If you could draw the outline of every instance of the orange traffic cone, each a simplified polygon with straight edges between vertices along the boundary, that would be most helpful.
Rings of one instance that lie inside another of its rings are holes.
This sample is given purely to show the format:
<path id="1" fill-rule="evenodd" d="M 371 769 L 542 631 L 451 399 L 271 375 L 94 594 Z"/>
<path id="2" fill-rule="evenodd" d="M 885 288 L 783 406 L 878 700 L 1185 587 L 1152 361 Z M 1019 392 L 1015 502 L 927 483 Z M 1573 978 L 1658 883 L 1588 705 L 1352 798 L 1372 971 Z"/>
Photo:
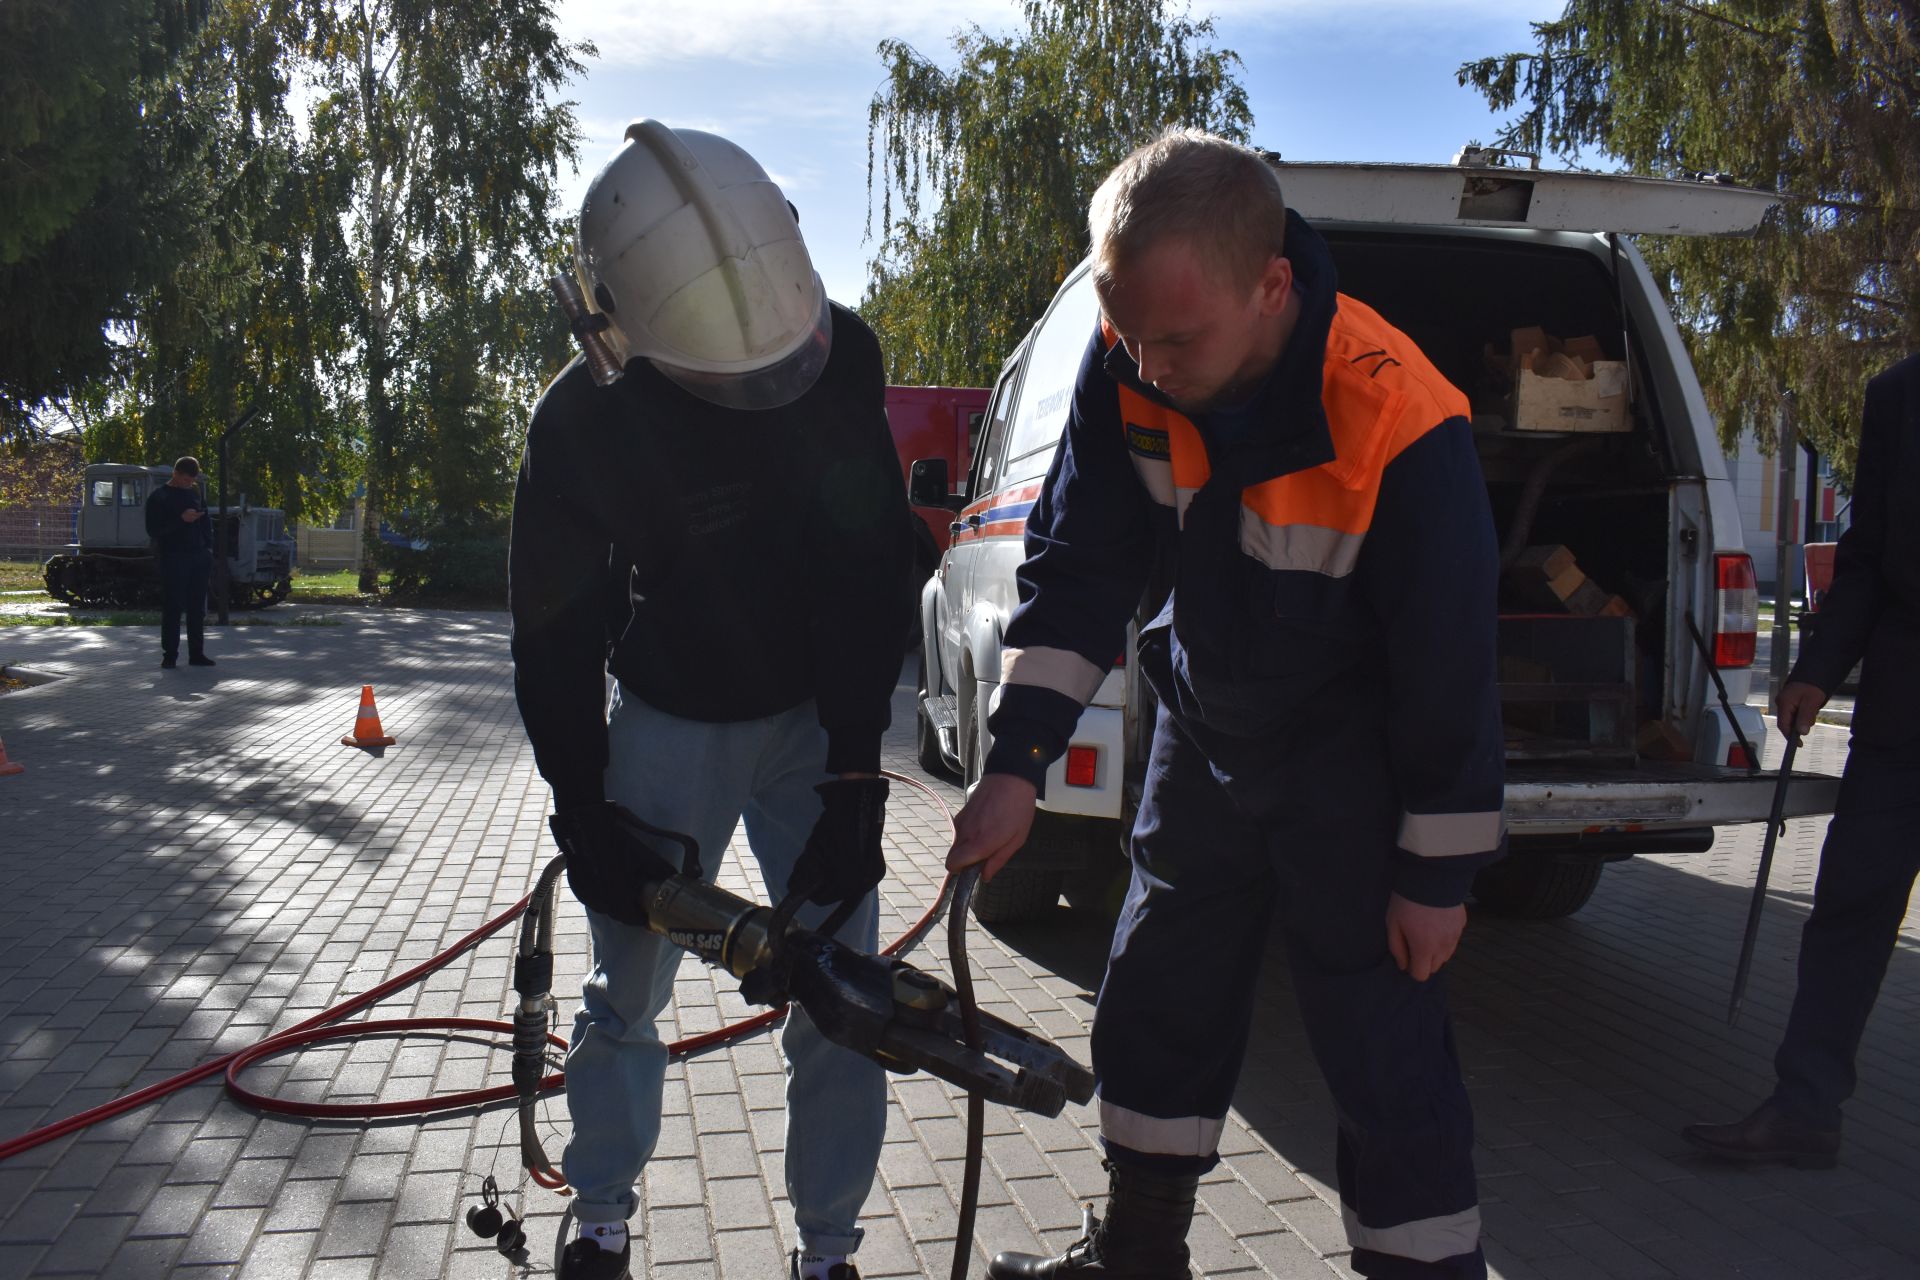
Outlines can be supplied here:
<path id="1" fill-rule="evenodd" d="M 10 776 L 25 772 L 25 766 L 17 762 L 13 762 L 8 759 L 4 743 L 0 741 L 0 776 Z"/>
<path id="2" fill-rule="evenodd" d="M 395 738 L 385 735 L 376 707 L 371 685 L 364 685 L 362 691 L 353 734 L 340 739 L 343 745 L 366 748 L 390 746 L 396 743 Z"/>

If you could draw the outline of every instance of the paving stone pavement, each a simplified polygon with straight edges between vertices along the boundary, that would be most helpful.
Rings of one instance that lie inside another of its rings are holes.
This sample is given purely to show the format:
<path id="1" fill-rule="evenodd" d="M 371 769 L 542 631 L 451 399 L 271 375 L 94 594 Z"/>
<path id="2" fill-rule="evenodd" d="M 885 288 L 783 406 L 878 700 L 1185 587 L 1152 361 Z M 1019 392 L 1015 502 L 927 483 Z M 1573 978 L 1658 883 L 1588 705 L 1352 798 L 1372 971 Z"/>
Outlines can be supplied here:
<path id="1" fill-rule="evenodd" d="M 251 1043 L 423 960 L 519 899 L 546 855 L 545 800 L 512 700 L 503 615 L 378 611 L 333 627 L 248 627 L 214 635 L 217 670 L 157 671 L 151 632 L 117 628 L 8 630 L 0 660 L 69 677 L 0 699 L 0 739 L 29 772 L 0 781 L 0 1135 L 15 1136 Z M 1782 843 L 1744 1021 L 1728 1030 L 1723 1011 L 1760 841 L 1758 826 L 1724 835 L 1707 855 L 1639 859 L 1610 868 L 1589 908 L 1564 922 L 1475 920 L 1449 976 L 1475 1106 L 1489 1257 L 1500 1277 L 1890 1277 L 1920 1274 L 1920 1109 L 1913 1084 L 1920 931 L 1911 913 L 1865 1045 L 1841 1168 L 1828 1173 L 1725 1169 L 1689 1157 L 1678 1125 L 1740 1113 L 1766 1090 L 1825 823 L 1801 819 Z M 490 1168 L 513 1185 L 510 1108 L 368 1123 L 323 1123 L 254 1114 L 209 1083 L 0 1163 L 0 1277 L 496 1277 L 546 1274 L 562 1201 L 536 1188 L 526 1192 L 531 1257 L 515 1266 L 455 1223 Z M 778 1277 L 791 1229 L 781 1175 L 781 1061 L 764 1032 L 673 1067 L 663 1136 L 644 1188 L 648 1276 Z M 1349 1276 L 1334 1195 L 1329 1107 L 1293 1013 L 1284 962 L 1265 958 L 1247 1072 L 1191 1240 L 1207 1276 Z M 947 1274 L 953 1246 L 964 1110 L 955 1090 L 925 1077 L 894 1078 L 884 1159 L 862 1219 L 868 1278 Z M 979 1238 L 992 1248 L 1058 1249 L 1079 1233 L 1079 1199 L 1105 1189 L 1089 1110 L 1046 1120 L 991 1109 Z M 981 1001 L 1002 1016 L 1030 1020 L 1081 1058 L 1105 949 L 1100 926 L 1062 910 L 1036 926 L 970 935 Z M 507 1082 L 508 1055 L 474 1041 L 413 1037 L 344 1041 L 261 1063 L 247 1083 L 295 1099 L 395 1098 Z M 935 899 L 945 844 L 942 812 L 920 793 L 896 786 L 883 933 L 894 935 Z M 370 1016 L 499 1016 L 507 1005 L 509 933 L 378 1006 Z M 748 1010 L 732 987 L 690 959 L 680 972 L 672 1016 L 681 1032 L 703 1031 Z M 377 757 L 338 745 L 366 681 L 398 746 Z M 585 922 L 569 900 L 558 922 L 559 992 L 569 1016 L 585 956 Z M 888 766 L 912 774 L 911 668 L 897 698 Z M 1845 734 L 1822 726 L 1801 761 L 1837 773 Z M 732 860 L 722 883 L 759 895 L 750 861 Z M 944 933 L 936 927 L 916 959 L 943 971 Z"/>

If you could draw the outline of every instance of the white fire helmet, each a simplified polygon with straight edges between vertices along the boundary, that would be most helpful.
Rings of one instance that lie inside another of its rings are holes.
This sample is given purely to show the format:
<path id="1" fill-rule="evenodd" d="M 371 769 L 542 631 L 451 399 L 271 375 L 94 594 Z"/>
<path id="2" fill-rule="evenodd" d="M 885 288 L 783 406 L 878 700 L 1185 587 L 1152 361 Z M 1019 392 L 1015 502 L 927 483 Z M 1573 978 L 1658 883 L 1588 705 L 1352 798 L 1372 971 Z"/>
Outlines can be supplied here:
<path id="1" fill-rule="evenodd" d="M 644 119 L 629 125 L 624 144 L 589 186 L 580 213 L 575 267 L 588 307 L 607 318 L 603 335 L 619 361 L 641 356 L 691 394 L 731 409 L 769 409 L 795 400 L 816 382 L 828 359 L 832 326 L 827 298 L 783 194 L 749 153 L 719 136 Z"/>

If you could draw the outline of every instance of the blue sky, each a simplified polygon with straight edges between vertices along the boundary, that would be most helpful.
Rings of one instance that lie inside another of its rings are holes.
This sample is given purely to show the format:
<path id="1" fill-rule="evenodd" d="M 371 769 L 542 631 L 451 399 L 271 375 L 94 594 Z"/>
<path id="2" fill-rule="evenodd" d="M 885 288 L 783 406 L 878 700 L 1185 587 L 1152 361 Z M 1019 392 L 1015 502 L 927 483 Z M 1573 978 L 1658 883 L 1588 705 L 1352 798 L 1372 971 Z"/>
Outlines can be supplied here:
<path id="1" fill-rule="evenodd" d="M 942 66 L 954 65 L 949 35 L 970 21 L 999 32 L 1018 26 L 1019 4 L 1009 0 L 562 0 L 557 8 L 567 37 L 594 41 L 600 53 L 570 90 L 586 133 L 580 172 L 566 184 L 567 202 L 575 208 L 589 178 L 618 146 L 628 119 L 643 116 L 720 133 L 750 150 L 788 191 L 830 296 L 857 304 L 875 244 L 863 238 L 866 215 L 866 109 L 883 76 L 875 47 L 883 37 L 902 37 Z M 1292 160 L 1446 161 L 1469 139 L 1489 140 L 1500 122 L 1477 94 L 1455 84 L 1456 67 L 1470 58 L 1531 47 L 1528 22 L 1557 16 L 1563 6 L 1548 0 L 1218 0 L 1194 3 L 1193 13 L 1216 17 L 1217 43 L 1240 54 L 1255 122 L 1251 140 Z"/>

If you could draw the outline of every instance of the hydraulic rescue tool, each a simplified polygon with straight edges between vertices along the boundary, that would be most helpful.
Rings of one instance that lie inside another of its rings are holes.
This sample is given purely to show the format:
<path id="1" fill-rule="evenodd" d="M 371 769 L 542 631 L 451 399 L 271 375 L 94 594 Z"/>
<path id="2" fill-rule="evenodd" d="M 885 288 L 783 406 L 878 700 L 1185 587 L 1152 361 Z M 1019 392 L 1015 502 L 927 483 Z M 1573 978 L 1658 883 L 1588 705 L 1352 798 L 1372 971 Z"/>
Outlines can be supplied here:
<path id="1" fill-rule="evenodd" d="M 682 872 L 649 882 L 644 891 L 650 930 L 742 980 L 742 994 L 752 1002 L 777 1006 L 791 1000 L 803 1008 L 826 1038 L 901 1074 L 922 1070 L 989 1100 L 1049 1117 L 1058 1115 L 1067 1101 L 1086 1103 L 1093 1093 L 1093 1074 L 1043 1037 L 971 1007 L 947 983 L 897 958 L 863 954 L 829 937 L 831 918 L 819 933 L 792 922 L 802 898 L 793 893 L 775 909 L 759 905 Z M 521 1155 L 525 1166 L 540 1185 L 558 1188 L 564 1181 L 543 1152 L 536 1130 L 534 1107 L 546 1061 L 552 1002 L 552 897 L 567 855 L 559 854 L 542 870 L 523 921 L 513 983 L 519 1001 L 515 1016 L 513 1079 L 520 1098 Z M 689 869 L 698 867 L 693 839 L 634 821 L 652 836 L 682 844 Z"/>

